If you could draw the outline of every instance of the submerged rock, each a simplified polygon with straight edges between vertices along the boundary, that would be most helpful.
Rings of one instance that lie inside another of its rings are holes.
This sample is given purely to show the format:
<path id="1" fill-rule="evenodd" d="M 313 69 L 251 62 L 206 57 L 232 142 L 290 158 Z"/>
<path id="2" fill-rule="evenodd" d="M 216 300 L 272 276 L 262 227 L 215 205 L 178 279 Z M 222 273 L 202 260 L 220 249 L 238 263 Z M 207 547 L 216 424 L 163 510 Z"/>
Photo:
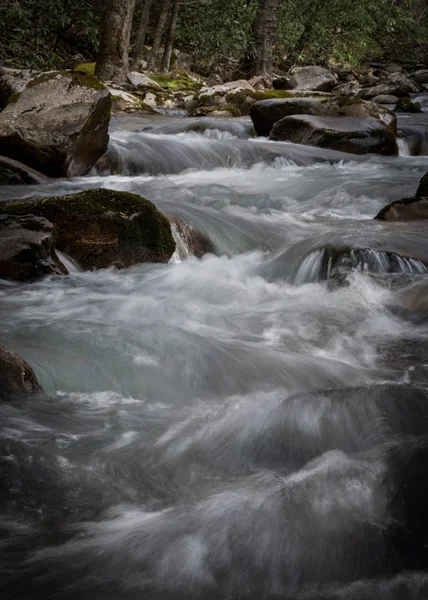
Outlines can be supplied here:
<path id="1" fill-rule="evenodd" d="M 95 189 L 67 196 L 24 200 L 0 204 L 0 212 L 17 215 L 25 214 L 29 212 L 46 218 L 54 224 L 58 233 L 57 248 L 70 256 L 84 269 L 100 269 L 112 266 L 123 268 L 144 262 L 167 262 L 175 250 L 175 244 L 168 219 L 149 201 L 135 194 L 104 189 Z"/>
<path id="2" fill-rule="evenodd" d="M 288 141 L 301 144 L 326 148 L 343 152 L 358 154 L 374 153 L 386 155 L 394 155 L 398 153 L 395 137 L 384 124 L 372 117 L 363 118 L 353 117 L 324 117 L 305 115 L 287 117 L 277 122 L 271 131 L 270 139 L 280 141 Z"/>
<path id="3" fill-rule="evenodd" d="M 42 389 L 39 384 L 36 376 L 33 370 L 29 364 L 17 354 L 8 350 L 0 345 L 0 400 L 9 400 L 15 396 L 31 395 L 37 393 L 42 393 Z"/>
<path id="4" fill-rule="evenodd" d="M 30 214 L 23 214 L 23 216 L 0 215 L 0 278 L 21 281 L 32 281 L 48 275 L 61 274 L 66 274 L 67 270 L 55 254 L 55 233 L 53 225 L 44 218 Z"/>
<path id="5" fill-rule="evenodd" d="M 48 178 L 40 173 L 15 160 L 6 157 L 0 156 L 0 185 L 12 185 L 33 184 L 37 184 L 48 180 Z"/>
<path id="6" fill-rule="evenodd" d="M 285 117 L 296 115 L 306 115 L 336 117 L 372 117 L 383 123 L 394 133 L 396 132 L 396 117 L 393 112 L 374 103 L 355 98 L 338 97 L 340 98 L 296 98 L 263 100 L 256 103 L 250 108 L 250 115 L 258 135 L 268 135 L 276 123 Z"/>
<path id="7" fill-rule="evenodd" d="M 98 79 L 79 72 L 62 71 L 45 73 L 32 80 L 17 98 L 10 102 L 0 115 L 0 145 L 2 153 L 9 157 L 22 162 L 50 176 L 54 177 L 82 175 L 89 170 L 107 149 L 111 102 L 110 93 Z"/>

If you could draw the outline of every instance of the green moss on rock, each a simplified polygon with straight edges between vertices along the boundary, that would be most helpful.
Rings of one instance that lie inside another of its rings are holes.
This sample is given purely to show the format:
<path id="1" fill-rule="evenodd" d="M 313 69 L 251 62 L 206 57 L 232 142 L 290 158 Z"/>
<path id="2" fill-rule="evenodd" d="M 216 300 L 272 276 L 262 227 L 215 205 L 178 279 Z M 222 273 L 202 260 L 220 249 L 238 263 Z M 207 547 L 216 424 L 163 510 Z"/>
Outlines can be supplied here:
<path id="1" fill-rule="evenodd" d="M 92 269 L 106 268 L 113 265 L 119 267 L 128 267 L 141 262 L 167 262 L 175 250 L 175 243 L 172 235 L 169 221 L 151 202 L 135 194 L 105 189 L 94 189 L 67 196 L 30 199 L 0 204 L 0 213 L 17 215 L 30 214 L 44 217 L 54 224 L 58 232 L 57 248 L 72 256 L 83 268 Z"/>
<path id="2" fill-rule="evenodd" d="M 14 104 L 18 101 L 21 94 L 21 92 L 14 92 L 9 98 L 7 102 L 7 105 Z"/>
<path id="3" fill-rule="evenodd" d="M 92 63 L 82 63 L 78 65 L 74 68 L 74 71 L 76 72 L 85 73 L 83 74 L 94 76 L 96 63 L 94 62 Z"/>

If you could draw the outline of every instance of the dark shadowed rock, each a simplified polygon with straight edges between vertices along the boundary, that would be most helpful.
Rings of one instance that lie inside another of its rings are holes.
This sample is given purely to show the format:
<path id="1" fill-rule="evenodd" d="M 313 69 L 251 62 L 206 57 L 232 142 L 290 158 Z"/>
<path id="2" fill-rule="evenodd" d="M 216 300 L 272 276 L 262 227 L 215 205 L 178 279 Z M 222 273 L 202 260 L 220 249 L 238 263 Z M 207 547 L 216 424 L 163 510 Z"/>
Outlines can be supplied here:
<path id="1" fill-rule="evenodd" d="M 426 173 L 422 178 L 420 181 L 416 194 L 416 196 L 428 197 L 428 173 Z"/>
<path id="2" fill-rule="evenodd" d="M 331 91 L 332 94 L 336 96 L 346 96 L 353 97 L 357 95 L 360 90 L 360 85 L 358 81 L 354 80 L 353 81 L 345 82 L 335 86 Z"/>
<path id="3" fill-rule="evenodd" d="M 389 221 L 409 221 L 428 220 L 428 197 L 413 197 L 399 200 L 391 203 L 384 207 L 374 218 L 378 220 Z"/>
<path id="4" fill-rule="evenodd" d="M 323 91 L 328 92 L 336 85 L 337 79 L 334 73 L 322 67 L 316 66 L 306 66 L 304 67 L 299 67 L 292 69 L 290 80 L 293 87 L 290 89 L 303 90 Z"/>
<path id="5" fill-rule="evenodd" d="M 0 345 L 0 400 L 8 400 L 16 396 L 30 395 L 36 393 L 41 393 L 42 389 L 39 384 L 36 376 L 29 364 L 18 355 L 8 350 Z"/>
<path id="6" fill-rule="evenodd" d="M 66 269 L 59 260 L 55 253 L 55 232 L 52 223 L 43 218 L 28 213 L 21 216 L 0 215 L 0 278 L 21 281 L 32 281 L 47 275 L 62 274 L 68 273 Z"/>
<path id="7" fill-rule="evenodd" d="M 383 94 L 385 95 L 380 95 L 373 98 L 373 102 L 375 103 L 382 104 L 394 104 L 394 105 L 398 102 L 399 98 L 396 96 Z"/>
<path id="8" fill-rule="evenodd" d="M 91 168 L 107 149 L 111 101 L 110 93 L 98 79 L 82 73 L 65 71 L 45 73 L 32 80 L 17 98 L 0 113 L 0 146 L 2 154 L 28 165 L 52 177 L 82 175 Z"/>
<path id="9" fill-rule="evenodd" d="M 17 161 L 6 157 L 0 156 L 0 185 L 10 185 L 33 184 L 41 183 L 47 181 L 47 177 Z"/>
<path id="10" fill-rule="evenodd" d="M 38 74 L 38 72 L 33 70 L 27 69 L 22 70 L 20 69 L 15 69 L 4 67 L 0 67 L 0 108 L 6 105 L 10 99 L 14 100 L 13 96 L 18 96 L 25 88 L 28 82 Z"/>
<path id="11" fill-rule="evenodd" d="M 393 155 L 398 153 L 395 137 L 384 124 L 372 117 L 361 118 L 353 117 L 322 117 L 306 115 L 286 117 L 275 124 L 270 135 L 270 139 L 278 141 L 286 141 L 356 154 L 375 153 L 386 155 Z"/>
<path id="12" fill-rule="evenodd" d="M 169 221 L 151 202 L 135 194 L 104 189 L 95 189 L 68 196 L 33 199 L 0 204 L 0 211 L 9 214 L 21 215 L 29 212 L 46 218 L 54 224 L 58 233 L 57 248 L 70 256 L 84 269 L 99 269 L 114 266 L 118 268 L 128 267 L 143 262 L 167 262 L 175 250 L 175 244 L 172 235 Z"/>
<path id="13" fill-rule="evenodd" d="M 409 97 L 401 97 L 397 102 L 394 110 L 397 112 L 418 113 L 423 112 L 421 105 L 419 102 L 414 103 Z"/>
<path id="14" fill-rule="evenodd" d="M 427 84 L 428 82 L 428 69 L 419 69 L 411 74 L 411 79 L 416 83 L 420 85 Z"/>
<path id="15" fill-rule="evenodd" d="M 316 116 L 341 117 L 373 117 L 384 123 L 394 134 L 396 130 L 396 117 L 393 112 L 372 102 L 364 101 L 358 98 L 338 97 L 340 98 L 300 98 L 263 100 L 254 104 L 250 110 L 250 115 L 258 135 L 268 135 L 275 123 L 285 117 L 304 114 Z"/>
<path id="16" fill-rule="evenodd" d="M 276 78 L 274 78 L 272 84 L 274 89 L 277 90 L 290 90 L 294 89 L 295 85 L 291 77 L 287 76 L 280 76 Z"/>

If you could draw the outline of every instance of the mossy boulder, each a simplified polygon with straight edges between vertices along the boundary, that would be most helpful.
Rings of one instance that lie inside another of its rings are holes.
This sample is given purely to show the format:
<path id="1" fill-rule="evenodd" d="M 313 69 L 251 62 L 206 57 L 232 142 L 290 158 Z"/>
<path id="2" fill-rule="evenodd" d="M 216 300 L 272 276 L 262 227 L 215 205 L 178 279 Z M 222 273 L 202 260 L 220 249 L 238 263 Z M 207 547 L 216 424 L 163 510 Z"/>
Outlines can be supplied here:
<path id="1" fill-rule="evenodd" d="M 30 80 L 38 75 L 38 72 L 30 69 L 16 69 L 4 67 L 0 67 L 0 108 L 6 106 L 9 102 L 12 103 L 18 99 L 20 94 L 25 88 Z"/>
<path id="2" fill-rule="evenodd" d="M 396 133 L 396 117 L 393 112 L 372 102 L 362 100 L 358 98 L 348 97 L 306 97 L 302 98 L 289 98 L 264 100 L 256 103 L 250 108 L 250 115 L 256 131 L 260 135 L 267 136 L 278 121 L 289 116 L 306 114 L 316 116 L 339 117 L 373 117 L 386 125 L 392 133 Z"/>
<path id="3" fill-rule="evenodd" d="M 296 116 L 285 117 L 276 123 L 271 132 L 270 139 L 278 141 L 288 141 L 301 144 L 357 154 L 375 153 L 385 155 L 396 155 L 398 151 L 395 137 L 384 124 L 372 117 L 361 118 L 355 117 L 332 117 L 305 115 L 294 115 Z"/>
<path id="4" fill-rule="evenodd" d="M 48 275 L 66 274 L 67 270 L 62 264 L 55 253 L 55 243 L 56 233 L 51 222 L 42 217 L 24 213 L 20 215 L 10 215 L 0 214 L 0 278 L 24 282 L 36 280 Z"/>
<path id="5" fill-rule="evenodd" d="M 383 207 L 375 217 L 376 220 L 389 221 L 409 221 L 428 220 L 428 197 L 420 197 L 416 197 L 406 198 L 395 201 Z"/>
<path id="6" fill-rule="evenodd" d="M 89 76 L 94 76 L 95 74 L 95 70 L 96 64 L 97 63 L 94 62 L 90 63 L 82 63 L 77 65 L 74 69 L 75 72 L 79 72 L 85 74 Z"/>
<path id="7" fill-rule="evenodd" d="M 4 347 L 0 345 L 0 401 L 8 401 L 16 397 L 23 398 L 21 397 L 39 393 L 43 391 L 39 384 L 36 376 L 30 365 L 21 357 L 17 354 L 8 350 Z"/>
<path id="8" fill-rule="evenodd" d="M 84 269 L 100 269 L 112 266 L 123 268 L 144 262 L 167 262 L 175 250 L 175 243 L 172 235 L 169 221 L 151 202 L 135 194 L 105 189 L 94 189 L 66 196 L 30 199 L 0 204 L 0 212 L 12 215 L 22 215 L 28 213 L 44 217 L 54 224 L 58 234 L 56 247 L 70 256 Z"/>
<path id="9" fill-rule="evenodd" d="M 108 148 L 108 130 L 111 108 L 111 97 L 109 92 L 98 79 L 82 72 L 70 71 L 54 72 L 44 73 L 31 80 L 20 94 L 16 102 L 9 103 L 0 114 L 0 145 L 2 154 L 25 164 L 51 177 L 72 176 L 81 175 L 89 170 Z"/>

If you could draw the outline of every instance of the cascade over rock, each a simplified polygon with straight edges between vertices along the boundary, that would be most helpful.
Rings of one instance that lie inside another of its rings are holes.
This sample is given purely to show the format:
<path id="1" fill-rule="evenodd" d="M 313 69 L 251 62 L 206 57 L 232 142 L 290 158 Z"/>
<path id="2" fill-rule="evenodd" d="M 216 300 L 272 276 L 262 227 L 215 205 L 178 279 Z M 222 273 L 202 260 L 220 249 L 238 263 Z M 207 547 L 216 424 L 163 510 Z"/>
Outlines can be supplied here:
<path id="1" fill-rule="evenodd" d="M 77 72 L 47 72 L 35 78 L 0 114 L 0 145 L 2 153 L 52 177 L 71 176 L 81 175 L 88 171 L 105 152 L 108 144 L 108 127 L 110 118 L 111 102 L 110 93 L 100 81 L 94 77 Z"/>

